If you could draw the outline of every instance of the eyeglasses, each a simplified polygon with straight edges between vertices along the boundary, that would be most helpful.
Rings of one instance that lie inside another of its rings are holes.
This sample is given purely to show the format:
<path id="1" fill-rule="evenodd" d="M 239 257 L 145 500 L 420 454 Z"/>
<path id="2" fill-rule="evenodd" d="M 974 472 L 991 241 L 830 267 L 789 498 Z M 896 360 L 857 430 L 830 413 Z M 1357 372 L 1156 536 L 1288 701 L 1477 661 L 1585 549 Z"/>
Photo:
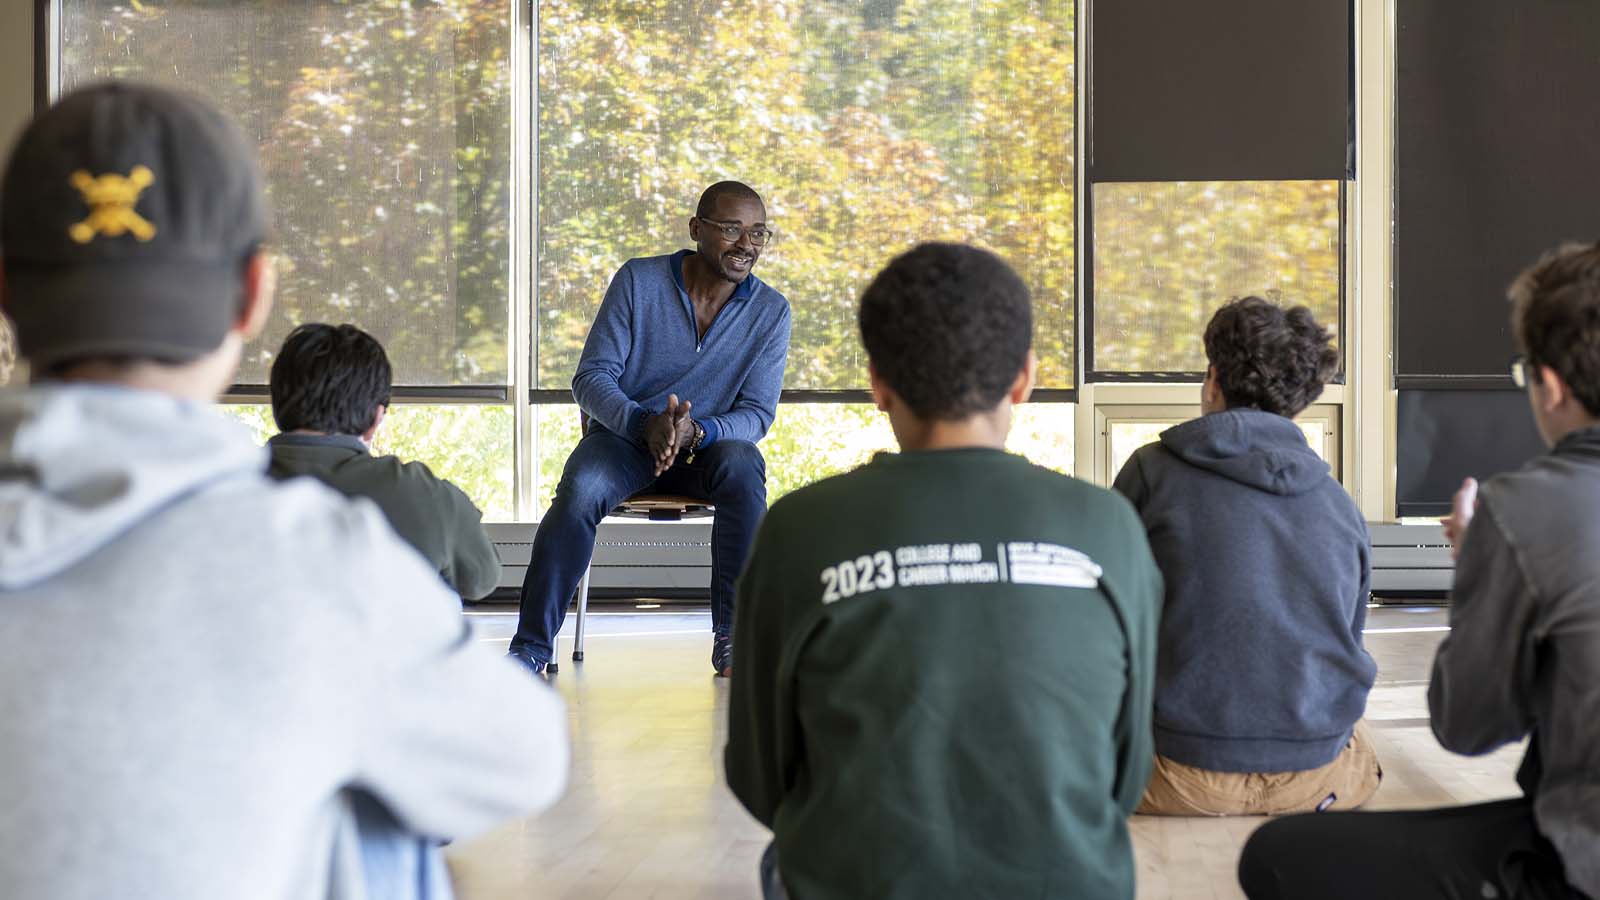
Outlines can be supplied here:
<path id="1" fill-rule="evenodd" d="M 730 222 L 698 217 L 701 221 L 716 227 L 723 239 L 731 243 L 737 242 L 742 235 L 748 235 L 751 244 L 758 247 L 763 246 L 770 241 L 774 232 L 770 229 L 760 225 L 747 229 L 737 222 Z"/>
<path id="2" fill-rule="evenodd" d="M 1530 364 L 1524 355 L 1518 354 L 1513 357 L 1510 363 L 1510 372 L 1513 383 L 1518 389 L 1526 389 L 1531 382 Z"/>

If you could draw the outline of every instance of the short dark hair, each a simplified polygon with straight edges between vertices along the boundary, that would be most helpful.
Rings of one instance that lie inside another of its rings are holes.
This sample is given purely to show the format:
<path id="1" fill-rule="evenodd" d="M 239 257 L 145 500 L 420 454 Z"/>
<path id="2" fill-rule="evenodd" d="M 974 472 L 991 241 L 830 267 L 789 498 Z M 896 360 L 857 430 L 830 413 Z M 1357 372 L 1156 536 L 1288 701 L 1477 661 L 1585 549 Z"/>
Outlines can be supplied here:
<path id="1" fill-rule="evenodd" d="M 370 335 L 350 324 L 306 323 L 290 332 L 270 370 L 270 391 L 274 418 L 281 432 L 304 429 L 333 434 L 360 435 L 371 426 L 378 407 L 390 404 L 393 371 L 381 344 Z"/>
<path id="2" fill-rule="evenodd" d="M 1251 408 L 1293 418 L 1320 396 L 1324 386 L 1337 370 L 1339 358 L 1328 331 L 1317 323 L 1306 306 L 1297 306 L 1286 310 L 1262 297 L 1248 296 L 1232 300 L 1215 312 L 1204 332 L 1204 344 L 1208 362 L 1215 370 L 1217 384 L 1229 408 Z"/>
<path id="3" fill-rule="evenodd" d="M 719 200 L 723 196 L 752 200 L 765 204 L 760 195 L 752 188 L 742 182 L 732 181 L 722 181 L 714 184 L 704 190 L 698 201 L 695 216 L 703 218 L 713 215 Z"/>
<path id="4" fill-rule="evenodd" d="M 895 258 L 878 274 L 862 295 L 858 319 L 864 345 L 877 374 L 907 403 L 918 419 L 956 421 L 997 408 L 1023 368 L 1031 345 L 1032 319 L 1030 291 L 1014 270 L 995 254 L 970 246 L 951 243 L 924 243 Z"/>
<path id="5" fill-rule="evenodd" d="M 1508 292 L 1513 305 L 1512 324 L 1515 341 L 1531 366 L 1545 366 L 1555 371 L 1590 415 L 1600 417 L 1600 244 L 1569 243 L 1549 252 L 1515 279 Z"/>

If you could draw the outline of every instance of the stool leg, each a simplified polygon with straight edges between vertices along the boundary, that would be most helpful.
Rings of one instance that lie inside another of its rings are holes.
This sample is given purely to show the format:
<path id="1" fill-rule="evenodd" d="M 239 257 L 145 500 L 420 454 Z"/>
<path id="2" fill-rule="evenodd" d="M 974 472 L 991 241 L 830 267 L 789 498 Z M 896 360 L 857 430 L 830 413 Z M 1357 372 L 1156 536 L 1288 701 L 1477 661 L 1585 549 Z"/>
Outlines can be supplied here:
<path id="1" fill-rule="evenodd" d="M 592 567 L 587 568 L 578 588 L 578 604 L 573 656 L 573 661 L 583 661 L 584 655 L 585 622 Z"/>

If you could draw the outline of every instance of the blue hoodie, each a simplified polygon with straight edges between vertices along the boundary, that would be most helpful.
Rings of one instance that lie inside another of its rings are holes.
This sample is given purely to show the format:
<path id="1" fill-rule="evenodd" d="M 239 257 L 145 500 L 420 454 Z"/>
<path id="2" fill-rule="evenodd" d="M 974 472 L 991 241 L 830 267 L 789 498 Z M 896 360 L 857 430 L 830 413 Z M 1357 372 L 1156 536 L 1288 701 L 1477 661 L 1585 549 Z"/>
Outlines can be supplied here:
<path id="1" fill-rule="evenodd" d="M 1377 667 L 1362 645 L 1370 572 L 1370 543 L 1363 517 L 1291 420 L 1272 413 L 1242 408 L 1200 417 L 1163 432 L 1159 441 L 1135 452 L 1113 483 L 1138 508 L 1167 587 L 1159 641 L 1154 719 L 1156 753 L 1181 763 L 1216 772 L 1298 772 L 1328 764 L 1339 754 L 1364 710 Z"/>

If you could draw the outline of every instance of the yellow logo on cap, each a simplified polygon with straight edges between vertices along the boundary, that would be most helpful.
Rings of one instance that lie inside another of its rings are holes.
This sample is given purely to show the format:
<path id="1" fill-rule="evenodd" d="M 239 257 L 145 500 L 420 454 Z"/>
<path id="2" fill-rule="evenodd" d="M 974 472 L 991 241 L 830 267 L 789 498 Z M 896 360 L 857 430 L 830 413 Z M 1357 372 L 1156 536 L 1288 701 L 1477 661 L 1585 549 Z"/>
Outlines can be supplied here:
<path id="1" fill-rule="evenodd" d="M 143 190 L 154 182 L 153 171 L 142 165 L 134 167 L 127 176 L 108 174 L 95 177 L 85 170 L 75 171 L 70 178 L 71 184 L 81 192 L 84 200 L 91 210 L 86 220 L 69 226 L 69 237 L 81 244 L 87 244 L 100 234 L 115 238 L 129 232 L 141 242 L 151 240 L 158 229 L 134 211 L 134 206 Z"/>

